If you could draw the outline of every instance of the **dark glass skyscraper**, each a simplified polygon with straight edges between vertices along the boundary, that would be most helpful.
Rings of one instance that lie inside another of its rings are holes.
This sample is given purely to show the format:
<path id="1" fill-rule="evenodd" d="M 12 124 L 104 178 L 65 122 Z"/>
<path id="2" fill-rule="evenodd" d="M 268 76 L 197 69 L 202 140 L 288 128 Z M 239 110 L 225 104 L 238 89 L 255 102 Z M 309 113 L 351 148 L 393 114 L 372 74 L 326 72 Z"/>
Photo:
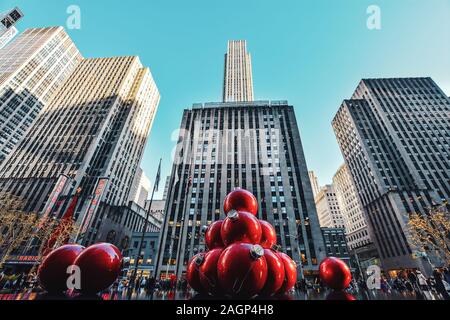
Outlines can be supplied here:
<path id="1" fill-rule="evenodd" d="M 396 78 L 392 79 L 365 79 L 361 81 L 351 99 L 344 101 L 333 121 L 333 127 L 362 204 L 374 240 L 381 256 L 383 266 L 387 271 L 406 268 L 419 268 L 429 271 L 430 264 L 424 259 L 417 259 L 414 254 L 417 250 L 411 240 L 407 225 L 411 214 L 416 213 L 427 214 L 431 208 L 440 205 L 447 206 L 450 193 L 450 100 L 431 78 Z M 429 251 L 428 256 L 435 265 L 443 264 Z"/>

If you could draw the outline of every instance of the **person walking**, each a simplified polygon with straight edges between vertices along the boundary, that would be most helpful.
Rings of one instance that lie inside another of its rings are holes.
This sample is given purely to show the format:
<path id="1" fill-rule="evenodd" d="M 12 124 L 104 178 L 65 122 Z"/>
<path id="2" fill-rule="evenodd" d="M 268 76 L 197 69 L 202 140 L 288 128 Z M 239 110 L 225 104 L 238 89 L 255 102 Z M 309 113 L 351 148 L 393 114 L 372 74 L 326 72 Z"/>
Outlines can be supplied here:
<path id="1" fill-rule="evenodd" d="M 443 273 L 444 279 L 449 285 L 450 283 L 450 272 L 449 268 L 444 268 Z"/>
<path id="2" fill-rule="evenodd" d="M 433 276 L 435 281 L 435 288 L 438 293 L 446 300 L 450 300 L 450 297 L 446 289 L 444 282 L 442 273 L 437 269 L 436 268 L 433 272 Z"/>
<path id="3" fill-rule="evenodd" d="M 419 287 L 418 286 L 418 281 L 417 276 L 414 270 L 409 270 L 407 274 L 407 277 L 414 291 L 418 291 Z"/>
<path id="4" fill-rule="evenodd" d="M 418 270 L 416 272 L 418 286 L 421 294 L 422 294 L 424 299 L 429 300 L 433 300 L 433 298 L 431 294 L 431 292 L 429 292 L 429 288 L 428 284 L 427 279 L 421 272 L 422 271 Z"/>

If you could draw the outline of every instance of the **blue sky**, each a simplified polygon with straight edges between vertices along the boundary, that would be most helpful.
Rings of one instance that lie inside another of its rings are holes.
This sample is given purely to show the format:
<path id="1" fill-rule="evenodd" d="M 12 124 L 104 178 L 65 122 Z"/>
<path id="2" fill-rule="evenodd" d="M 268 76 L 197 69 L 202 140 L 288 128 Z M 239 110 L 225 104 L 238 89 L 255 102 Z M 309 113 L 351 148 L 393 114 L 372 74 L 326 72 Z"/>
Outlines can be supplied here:
<path id="1" fill-rule="evenodd" d="M 223 71 L 223 57 L 228 39 L 246 39 L 252 56 L 255 99 L 285 99 L 294 105 L 309 170 L 315 170 L 321 184 L 329 183 L 337 168 L 343 161 L 330 123 L 342 100 L 350 96 L 362 77 L 378 77 L 431 76 L 450 96 L 450 0 L 304 0 L 229 0 L 225 1 L 209 0 L 108 0 L 24 0 L 18 1 L 0 0 L 0 11 L 18 5 L 27 15 L 18 27 L 22 32 L 25 28 L 58 25 L 66 26 L 67 15 L 66 10 L 69 5 L 78 5 L 81 10 L 81 30 L 67 30 L 85 57 L 100 57 L 124 55 L 139 55 L 143 63 L 150 68 L 160 90 L 162 98 L 142 163 L 144 170 L 153 179 L 159 158 L 163 157 L 163 175 L 169 175 L 172 163 L 171 151 L 175 144 L 171 138 L 172 132 L 178 128 L 183 109 L 196 102 L 220 101 Z M 374 4 L 381 8 L 381 30 L 370 30 L 366 27 L 367 7 Z"/>

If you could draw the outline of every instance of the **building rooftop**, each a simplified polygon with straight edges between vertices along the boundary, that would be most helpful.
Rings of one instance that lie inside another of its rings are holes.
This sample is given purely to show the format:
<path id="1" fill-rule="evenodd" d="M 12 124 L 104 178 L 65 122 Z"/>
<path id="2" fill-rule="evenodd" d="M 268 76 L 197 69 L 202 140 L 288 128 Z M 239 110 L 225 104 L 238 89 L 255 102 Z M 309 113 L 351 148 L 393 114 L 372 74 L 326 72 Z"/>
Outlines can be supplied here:
<path id="1" fill-rule="evenodd" d="M 289 105 L 287 100 L 262 100 L 258 101 L 236 102 L 213 102 L 199 103 L 195 103 L 192 105 L 192 109 L 218 108 L 224 108 L 231 107 L 229 108 L 238 107 L 263 107 L 280 106 Z"/>

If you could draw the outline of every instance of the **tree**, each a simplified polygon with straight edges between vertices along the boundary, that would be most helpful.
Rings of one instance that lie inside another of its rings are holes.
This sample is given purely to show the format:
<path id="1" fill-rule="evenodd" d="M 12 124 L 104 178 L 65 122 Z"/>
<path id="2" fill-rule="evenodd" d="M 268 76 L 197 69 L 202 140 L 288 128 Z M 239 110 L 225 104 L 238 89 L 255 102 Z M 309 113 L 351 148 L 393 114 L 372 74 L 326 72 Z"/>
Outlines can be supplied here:
<path id="1" fill-rule="evenodd" d="M 7 193 L 0 193 L 0 268 L 9 257 L 11 253 L 26 254 L 32 253 L 38 255 L 38 262 L 53 249 L 58 247 L 68 242 L 71 235 L 76 234 L 78 227 L 74 224 L 72 219 L 67 219 L 59 220 L 53 217 L 39 217 L 39 214 L 35 212 L 26 212 L 24 209 L 24 201 L 20 198 Z"/>
<path id="2" fill-rule="evenodd" d="M 439 257 L 447 266 L 450 262 L 450 216 L 445 203 L 441 205 L 431 208 L 426 215 L 414 213 L 409 216 L 408 226 L 413 244 L 419 249 L 425 252 L 431 252 Z"/>

